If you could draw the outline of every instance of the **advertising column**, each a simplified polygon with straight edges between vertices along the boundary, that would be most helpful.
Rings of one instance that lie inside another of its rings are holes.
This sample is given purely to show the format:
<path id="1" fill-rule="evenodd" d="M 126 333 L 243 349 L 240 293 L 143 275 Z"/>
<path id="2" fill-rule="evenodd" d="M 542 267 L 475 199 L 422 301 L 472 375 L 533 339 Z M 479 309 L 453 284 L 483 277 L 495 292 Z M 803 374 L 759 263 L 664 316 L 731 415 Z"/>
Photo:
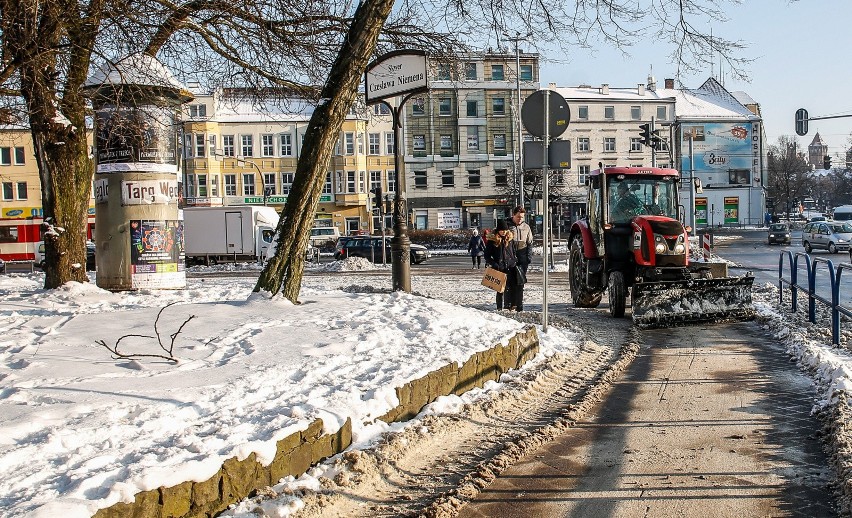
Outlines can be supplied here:
<path id="1" fill-rule="evenodd" d="M 145 289 L 180 289 L 185 287 L 183 224 L 178 212 L 179 186 L 178 156 L 176 147 L 180 105 L 193 97 L 158 61 L 149 56 L 135 55 L 103 68 L 92 76 L 86 85 L 95 107 L 96 171 L 94 183 L 95 199 L 95 240 L 97 259 L 96 283 L 99 287 L 113 291 Z"/>

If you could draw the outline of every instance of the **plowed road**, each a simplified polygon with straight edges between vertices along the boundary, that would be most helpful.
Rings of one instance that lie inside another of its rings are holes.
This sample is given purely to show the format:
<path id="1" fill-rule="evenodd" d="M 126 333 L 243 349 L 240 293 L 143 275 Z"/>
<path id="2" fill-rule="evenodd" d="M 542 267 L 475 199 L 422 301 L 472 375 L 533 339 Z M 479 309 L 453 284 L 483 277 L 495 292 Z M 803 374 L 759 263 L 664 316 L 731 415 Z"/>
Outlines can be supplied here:
<path id="1" fill-rule="evenodd" d="M 813 391 L 809 382 L 755 323 L 734 324 L 646 331 L 642 333 L 642 345 L 635 360 L 592 411 L 566 434 L 547 444 L 504 472 L 461 510 L 460 517 L 692 517 L 835 516 L 830 488 L 831 475 L 819 442 L 817 420 L 810 415 Z"/>

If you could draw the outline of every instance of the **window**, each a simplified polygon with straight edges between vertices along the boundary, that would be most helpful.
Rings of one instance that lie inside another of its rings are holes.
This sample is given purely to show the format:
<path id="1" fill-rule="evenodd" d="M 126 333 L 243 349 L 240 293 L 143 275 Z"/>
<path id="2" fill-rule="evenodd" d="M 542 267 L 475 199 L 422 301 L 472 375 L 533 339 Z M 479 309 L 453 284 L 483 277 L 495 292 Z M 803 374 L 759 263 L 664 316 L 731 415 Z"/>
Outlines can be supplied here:
<path id="1" fill-rule="evenodd" d="M 207 184 L 207 175 L 197 175 L 198 187 L 198 197 L 208 197 Z"/>
<path id="2" fill-rule="evenodd" d="M 477 80 L 477 66 L 475 62 L 466 62 L 465 65 L 465 80 Z"/>
<path id="3" fill-rule="evenodd" d="M 439 115 L 443 116 L 447 116 L 452 114 L 452 105 L 451 107 L 452 100 L 449 98 L 439 98 Z"/>
<path id="4" fill-rule="evenodd" d="M 25 151 L 24 147 L 14 147 L 14 163 L 17 165 L 25 165 Z"/>
<path id="5" fill-rule="evenodd" d="M 212 177 L 211 175 L 210 195 L 214 197 L 215 197 L 219 196 L 218 181 L 218 176 L 214 175 Z"/>
<path id="6" fill-rule="evenodd" d="M 453 142 L 452 135 L 448 135 L 442 134 L 440 137 L 440 148 L 442 152 L 453 151 Z"/>
<path id="7" fill-rule="evenodd" d="M 254 156 L 253 153 L 253 135 L 241 135 L 241 156 L 250 157 Z"/>
<path id="8" fill-rule="evenodd" d="M 605 137 L 604 140 L 604 152 L 615 152 L 616 150 L 616 139 L 613 137 Z"/>
<path id="9" fill-rule="evenodd" d="M 588 120 L 588 106 L 579 106 L 578 109 L 578 119 L 583 120 Z"/>
<path id="10" fill-rule="evenodd" d="M 237 194 L 236 175 L 234 174 L 225 174 L 224 177 L 224 194 L 227 196 L 234 196 Z"/>
<path id="11" fill-rule="evenodd" d="M 437 80 L 451 80 L 451 68 L 449 64 L 443 63 L 439 63 L 437 70 Z"/>
<path id="12" fill-rule="evenodd" d="M 504 80 L 504 65 L 494 64 L 491 67 L 491 80 Z"/>
<path id="13" fill-rule="evenodd" d="M 614 106 L 605 106 L 604 109 L 604 118 L 609 120 L 613 120 L 615 118 L 614 115 Z"/>
<path id="14" fill-rule="evenodd" d="M 373 111 L 375 115 L 388 115 L 390 114 L 390 110 L 388 106 L 382 103 L 378 103 L 374 105 L 373 106 Z"/>
<path id="15" fill-rule="evenodd" d="M 505 115 L 505 98 L 501 97 L 494 97 L 492 100 L 492 111 L 494 115 Z"/>
<path id="16" fill-rule="evenodd" d="M 0 165 L 11 165 L 11 148 L 7 147 L 2 147 L 0 150 Z"/>
<path id="17" fill-rule="evenodd" d="M 194 134 L 195 146 L 195 157 L 205 157 L 205 134 Z"/>
<path id="18" fill-rule="evenodd" d="M 356 171 L 347 171 L 346 174 L 347 181 L 346 182 L 346 193 L 356 193 Z"/>
<path id="19" fill-rule="evenodd" d="M 481 186 L 481 175 L 479 169 L 472 169 L 467 171 L 468 173 L 468 187 L 477 188 Z"/>
<path id="20" fill-rule="evenodd" d="M 242 175 L 243 181 L 243 196 L 253 196 L 256 194 L 255 185 L 255 177 L 254 173 L 245 173 Z"/>
<path id="21" fill-rule="evenodd" d="M 550 174 L 554 185 L 561 186 L 565 185 L 565 178 L 564 180 L 565 175 L 563 170 L 554 170 L 550 172 Z"/>
<path id="22" fill-rule="evenodd" d="M 385 134 L 386 154 L 391 155 L 395 155 L 395 147 L 394 142 L 395 136 L 393 132 L 386 132 Z"/>
<path id="23" fill-rule="evenodd" d="M 187 184 L 185 187 L 184 191 L 187 196 L 196 196 L 195 177 L 194 175 L 187 175 L 186 180 L 187 180 Z"/>
<path id="24" fill-rule="evenodd" d="M 276 173 L 263 173 L 264 190 L 264 194 L 271 195 L 277 194 L 276 183 Z"/>
<path id="25" fill-rule="evenodd" d="M 274 138 L 272 134 L 261 134 L 262 140 L 262 157 L 269 157 L 274 156 Z"/>
<path id="26" fill-rule="evenodd" d="M 346 155 L 352 155 L 355 153 L 354 140 L 354 133 L 348 132 L 344 134 L 345 152 Z"/>
<path id="27" fill-rule="evenodd" d="M 427 178 L 425 169 L 418 171 L 413 171 L 415 188 L 427 188 Z"/>
<path id="28" fill-rule="evenodd" d="M 493 142 L 495 151 L 505 151 L 506 147 L 506 139 L 505 134 L 500 133 L 498 134 L 494 134 L 494 138 Z"/>
<path id="29" fill-rule="evenodd" d="M 467 128 L 467 149 L 472 151 L 479 150 L 479 140 L 478 127 L 472 126 Z"/>
<path id="30" fill-rule="evenodd" d="M 635 138 L 631 137 L 630 142 L 630 151 L 633 152 L 641 152 L 642 150 L 642 139 L 640 138 Z"/>
<path id="31" fill-rule="evenodd" d="M 288 133 L 280 134 L 280 156 L 293 156 L 292 147 L 292 135 Z"/>
<path id="32" fill-rule="evenodd" d="M 0 242 L 9 242 L 13 243 L 18 241 L 18 226 L 12 227 L 4 226 L 0 228 Z"/>
<path id="33" fill-rule="evenodd" d="M 369 172 L 370 178 L 370 191 L 372 192 L 374 189 L 382 187 L 381 176 L 381 170 L 374 170 Z"/>
<path id="34" fill-rule="evenodd" d="M 425 140 L 425 135 L 412 135 L 412 144 L 414 153 L 420 152 L 425 153 L 426 149 Z"/>
<path id="35" fill-rule="evenodd" d="M 578 185 L 588 185 L 588 179 L 590 171 L 590 165 L 580 165 L 578 169 Z"/>
<path id="36" fill-rule="evenodd" d="M 387 188 L 388 192 L 396 192 L 396 177 L 395 170 L 386 170 L 387 182 Z"/>
<path id="37" fill-rule="evenodd" d="M 332 174 L 331 172 L 327 172 L 325 181 L 323 187 L 322 193 L 325 194 L 330 194 L 333 192 L 332 189 Z"/>
<path id="38" fill-rule="evenodd" d="M 206 105 L 202 104 L 194 104 L 189 106 L 189 113 L 191 118 L 206 117 Z"/>
<path id="39" fill-rule="evenodd" d="M 578 152 L 589 152 L 590 150 L 590 139 L 587 137 L 581 137 L 579 138 L 578 139 Z"/>
<path id="40" fill-rule="evenodd" d="M 442 183 L 442 187 L 454 187 L 454 170 L 449 169 L 447 170 L 442 170 L 441 173 Z"/>
<path id="41" fill-rule="evenodd" d="M 368 133 L 368 153 L 371 155 L 379 155 L 381 151 L 381 133 Z"/>
<path id="42" fill-rule="evenodd" d="M 14 187 L 12 182 L 3 182 L 3 200 L 12 200 L 14 195 L 13 191 Z"/>
<path id="43" fill-rule="evenodd" d="M 631 120 L 632 120 L 636 121 L 641 120 L 641 106 L 631 106 Z"/>
<path id="44" fill-rule="evenodd" d="M 508 185 L 508 169 L 495 169 L 495 182 L 496 186 L 500 187 L 504 187 Z"/>
<path id="45" fill-rule="evenodd" d="M 478 102 L 474 100 L 469 100 L 465 103 L 467 108 L 466 111 L 468 117 L 478 117 Z"/>
<path id="46" fill-rule="evenodd" d="M 222 135 L 223 143 L 223 155 L 231 157 L 235 156 L 235 152 L 234 135 Z"/>
<path id="47" fill-rule="evenodd" d="M 281 174 L 281 195 L 287 195 L 291 193 L 295 173 L 291 172 L 285 172 Z M 327 181 L 330 181 L 330 175 L 327 175 Z"/>
<path id="48" fill-rule="evenodd" d="M 526 81 L 533 81 L 533 65 L 520 65 L 520 79 Z"/>
<path id="49" fill-rule="evenodd" d="M 667 107 L 665 106 L 657 106 L 656 111 L 657 114 L 656 117 L 659 120 L 666 120 L 667 118 Z"/>
<path id="50" fill-rule="evenodd" d="M 412 104 L 412 115 L 419 116 L 425 115 L 425 102 L 424 98 L 414 98 Z"/>

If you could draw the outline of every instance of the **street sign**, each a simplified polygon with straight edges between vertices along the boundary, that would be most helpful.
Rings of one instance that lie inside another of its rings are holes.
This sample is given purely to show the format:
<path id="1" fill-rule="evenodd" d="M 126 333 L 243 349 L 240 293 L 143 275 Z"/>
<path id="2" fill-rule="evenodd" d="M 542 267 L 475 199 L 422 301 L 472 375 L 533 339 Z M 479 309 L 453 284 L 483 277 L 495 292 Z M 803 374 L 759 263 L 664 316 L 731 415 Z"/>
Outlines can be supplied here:
<path id="1" fill-rule="evenodd" d="M 802 108 L 796 111 L 795 116 L 795 130 L 798 136 L 805 136 L 808 132 L 808 111 Z"/>
<path id="2" fill-rule="evenodd" d="M 540 138 L 544 138 L 545 132 L 545 91 L 549 100 L 547 109 L 549 116 L 549 127 L 547 133 L 549 138 L 555 138 L 561 135 L 566 131 L 570 118 L 570 111 L 567 101 L 557 92 L 550 90 L 538 90 L 530 95 L 524 102 L 521 109 L 521 117 L 524 126 L 529 133 Z"/>
<path id="3" fill-rule="evenodd" d="M 548 147 L 548 162 L 547 166 L 551 169 L 571 169 L 571 160 L 570 141 L 564 140 L 553 140 Z M 523 144 L 523 165 L 524 169 L 540 169 L 544 167 L 543 161 L 544 155 L 544 141 L 525 141 Z"/>
<path id="4" fill-rule="evenodd" d="M 387 98 L 420 91 L 428 91 L 427 66 L 427 57 L 424 51 L 410 50 L 402 50 L 388 53 L 378 58 L 368 66 L 365 76 L 365 95 L 367 104 L 371 104 Z"/>

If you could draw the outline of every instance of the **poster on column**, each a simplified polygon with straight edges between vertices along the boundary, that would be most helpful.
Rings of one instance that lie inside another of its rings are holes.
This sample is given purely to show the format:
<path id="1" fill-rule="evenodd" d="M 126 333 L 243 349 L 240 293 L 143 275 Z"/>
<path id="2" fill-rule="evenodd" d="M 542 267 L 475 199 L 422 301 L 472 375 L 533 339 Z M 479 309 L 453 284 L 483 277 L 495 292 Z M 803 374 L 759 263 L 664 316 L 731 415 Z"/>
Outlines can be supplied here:
<path id="1" fill-rule="evenodd" d="M 179 220 L 130 220 L 130 252 L 131 286 L 135 289 L 175 289 L 185 287 L 186 282 L 184 267 L 185 261 L 183 241 L 183 222 Z"/>
<path id="2" fill-rule="evenodd" d="M 174 124 L 175 113 L 173 109 L 152 105 L 136 105 L 134 106 L 106 106 L 95 111 L 96 125 L 97 173 L 143 172 L 178 173 Z"/>

